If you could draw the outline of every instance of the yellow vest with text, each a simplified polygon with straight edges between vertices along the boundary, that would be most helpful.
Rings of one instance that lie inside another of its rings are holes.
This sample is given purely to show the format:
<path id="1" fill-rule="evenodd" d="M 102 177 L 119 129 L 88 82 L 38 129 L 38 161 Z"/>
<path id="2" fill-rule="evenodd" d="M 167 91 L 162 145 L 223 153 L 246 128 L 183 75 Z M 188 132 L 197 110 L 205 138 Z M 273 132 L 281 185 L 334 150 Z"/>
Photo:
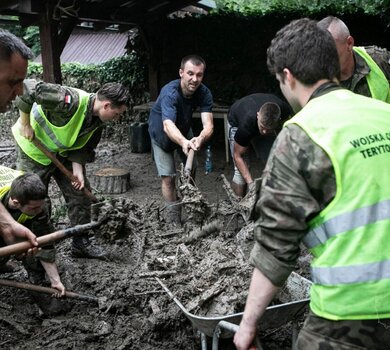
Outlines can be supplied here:
<path id="1" fill-rule="evenodd" d="M 21 171 L 15 170 L 4 166 L 0 166 L 0 199 L 1 201 L 8 192 L 9 192 L 11 185 L 12 181 L 24 173 Z M 27 220 L 32 218 L 34 217 L 23 213 L 22 212 L 16 221 L 22 224 Z"/>
<path id="2" fill-rule="evenodd" d="M 311 265 L 313 281 L 310 307 L 315 314 L 326 319 L 336 320 L 377 319 L 390 317 L 390 105 L 380 101 L 355 94 L 349 90 L 340 89 L 310 100 L 304 108 L 286 124 L 294 123 L 300 126 L 316 144 L 322 148 L 330 158 L 334 169 L 336 182 L 336 193 L 334 199 L 314 218 L 309 222 L 309 230 L 303 242 L 308 246 L 314 257 Z"/>
<path id="3" fill-rule="evenodd" d="M 369 89 L 373 98 L 389 103 L 390 103 L 390 86 L 388 81 L 386 77 L 380 68 L 377 64 L 366 51 L 364 47 L 354 47 L 353 49 L 357 54 L 363 58 L 368 65 L 370 69 L 370 73 L 366 77 Z"/>
<path id="4" fill-rule="evenodd" d="M 90 95 L 82 90 L 77 90 L 79 94 L 79 104 L 78 109 L 66 125 L 59 127 L 52 124 L 46 117 L 40 105 L 34 104 L 30 114 L 30 123 L 34 131 L 36 137 L 50 152 L 58 153 L 65 158 L 68 150 L 76 150 L 84 147 L 97 128 L 86 134 L 80 137 L 78 136 L 81 128 L 84 121 Z M 17 143 L 22 150 L 26 154 L 35 161 L 43 165 L 49 165 L 52 161 L 38 149 L 32 142 L 20 135 L 19 131 L 20 125 L 19 119 L 12 129 L 13 135 Z"/>

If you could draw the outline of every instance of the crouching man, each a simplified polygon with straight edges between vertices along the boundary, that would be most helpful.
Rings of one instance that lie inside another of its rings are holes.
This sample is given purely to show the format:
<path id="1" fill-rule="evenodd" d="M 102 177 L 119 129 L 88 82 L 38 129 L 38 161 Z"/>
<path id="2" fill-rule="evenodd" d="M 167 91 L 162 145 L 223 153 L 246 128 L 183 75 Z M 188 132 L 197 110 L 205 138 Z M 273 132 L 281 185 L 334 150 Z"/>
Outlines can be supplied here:
<path id="1" fill-rule="evenodd" d="M 38 175 L 29 173 L 25 173 L 1 166 L 0 167 L 0 198 L 1 202 L 7 210 L 16 221 L 29 228 L 32 232 L 38 236 L 45 235 L 54 231 L 54 227 L 51 223 L 45 200 L 46 196 L 46 188 Z M 53 245 L 43 247 L 34 256 L 27 256 L 23 258 L 23 264 L 27 270 L 29 281 L 34 284 L 45 284 L 45 273 L 46 273 L 52 288 L 57 289 L 56 297 L 60 297 L 65 295 L 65 287 L 61 281 L 55 259 L 55 250 Z M 5 265 L 10 257 L 4 257 L 0 259 L 0 265 Z M 2 238 L 0 238 L 0 246 L 5 246 L 6 244 Z M 41 306 L 39 302 L 37 306 Z"/>

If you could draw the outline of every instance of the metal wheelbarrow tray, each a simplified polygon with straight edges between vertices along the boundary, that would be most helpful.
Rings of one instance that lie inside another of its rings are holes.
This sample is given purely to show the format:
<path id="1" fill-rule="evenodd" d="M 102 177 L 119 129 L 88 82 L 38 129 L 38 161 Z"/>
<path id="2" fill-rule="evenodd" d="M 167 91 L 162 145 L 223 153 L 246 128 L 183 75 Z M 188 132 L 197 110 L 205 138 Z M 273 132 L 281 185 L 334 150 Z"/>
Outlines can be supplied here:
<path id="1" fill-rule="evenodd" d="M 291 321 L 296 320 L 305 313 L 309 302 L 309 294 L 311 282 L 298 274 L 293 272 L 288 279 L 278 295 L 282 301 L 289 294 L 293 300 L 285 303 L 270 306 L 267 308 L 258 325 L 258 330 L 262 331 L 270 329 L 278 328 Z M 163 288 L 183 312 L 197 330 L 201 333 L 202 337 L 206 336 L 213 337 L 217 328 L 218 328 L 218 337 L 223 338 L 229 338 L 233 336 L 234 331 L 221 327 L 217 327 L 220 321 L 225 321 L 238 326 L 243 316 L 243 312 L 222 316 L 207 317 L 194 315 L 187 311 L 183 305 L 173 294 L 159 278 L 155 278 Z"/>

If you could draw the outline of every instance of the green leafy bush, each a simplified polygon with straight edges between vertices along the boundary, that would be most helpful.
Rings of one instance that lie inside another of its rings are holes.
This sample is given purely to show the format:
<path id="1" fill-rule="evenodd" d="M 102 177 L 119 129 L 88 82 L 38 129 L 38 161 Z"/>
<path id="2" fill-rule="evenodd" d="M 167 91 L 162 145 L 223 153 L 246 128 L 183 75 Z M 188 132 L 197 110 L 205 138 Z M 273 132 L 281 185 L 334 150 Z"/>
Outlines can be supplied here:
<path id="1" fill-rule="evenodd" d="M 111 82 L 118 82 L 127 86 L 130 92 L 130 108 L 128 113 L 124 116 L 120 122 L 114 123 L 109 123 L 106 127 L 104 133 L 104 137 L 114 138 L 120 141 L 127 138 L 127 128 L 125 127 L 129 122 L 138 118 L 138 114 L 131 113 L 134 105 L 142 104 L 148 100 L 148 86 L 146 65 L 137 54 L 130 54 L 124 56 L 115 58 L 101 64 L 90 64 L 86 65 L 78 63 L 65 63 L 61 65 L 62 79 L 62 85 L 78 88 L 90 92 L 96 92 L 104 83 Z M 34 79 L 43 80 L 43 69 L 41 64 L 30 62 L 29 64 L 27 76 Z"/>

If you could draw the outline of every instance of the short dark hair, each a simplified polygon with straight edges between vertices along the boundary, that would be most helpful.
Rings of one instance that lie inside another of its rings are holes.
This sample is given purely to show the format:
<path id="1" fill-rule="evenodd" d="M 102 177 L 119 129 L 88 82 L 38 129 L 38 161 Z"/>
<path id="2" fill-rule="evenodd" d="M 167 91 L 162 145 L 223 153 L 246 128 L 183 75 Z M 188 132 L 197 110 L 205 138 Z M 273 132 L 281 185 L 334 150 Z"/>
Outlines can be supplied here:
<path id="1" fill-rule="evenodd" d="M 279 127 L 281 119 L 281 110 L 278 104 L 277 104 L 273 102 L 265 102 L 261 107 L 259 111 L 260 116 L 258 119 L 258 123 L 259 127 L 260 125 L 269 130 L 273 130 Z"/>
<path id="2" fill-rule="evenodd" d="M 0 28 L 0 60 L 6 61 L 10 61 L 12 54 L 16 53 L 21 55 L 26 60 L 33 58 L 33 54 L 30 48 L 26 46 L 22 40 L 6 30 Z"/>
<path id="3" fill-rule="evenodd" d="M 97 92 L 97 97 L 99 101 L 108 100 L 114 107 L 118 107 L 129 104 L 129 90 L 123 85 L 119 83 L 105 83 Z"/>
<path id="4" fill-rule="evenodd" d="M 184 69 L 185 64 L 189 61 L 194 65 L 197 66 L 203 65 L 205 70 L 206 68 L 206 64 L 204 59 L 200 56 L 195 54 L 190 54 L 192 55 L 188 55 L 182 58 L 180 66 L 180 69 Z"/>
<path id="5" fill-rule="evenodd" d="M 27 204 L 30 200 L 42 200 L 46 198 L 47 194 L 47 190 L 41 179 L 38 175 L 31 173 L 26 173 L 19 176 L 12 181 L 9 193 L 10 197 L 19 201 L 20 204 L 23 205 Z"/>
<path id="6" fill-rule="evenodd" d="M 269 71 L 273 74 L 279 74 L 284 80 L 283 69 L 288 68 L 295 77 L 304 85 L 312 85 L 322 79 L 327 79 L 332 81 L 336 78 L 339 79 L 340 75 L 340 71 L 339 60 L 334 40 L 329 32 L 318 27 L 316 21 L 304 17 L 303 19 L 295 20 L 278 31 L 270 46 L 267 50 L 267 63 Z"/>

